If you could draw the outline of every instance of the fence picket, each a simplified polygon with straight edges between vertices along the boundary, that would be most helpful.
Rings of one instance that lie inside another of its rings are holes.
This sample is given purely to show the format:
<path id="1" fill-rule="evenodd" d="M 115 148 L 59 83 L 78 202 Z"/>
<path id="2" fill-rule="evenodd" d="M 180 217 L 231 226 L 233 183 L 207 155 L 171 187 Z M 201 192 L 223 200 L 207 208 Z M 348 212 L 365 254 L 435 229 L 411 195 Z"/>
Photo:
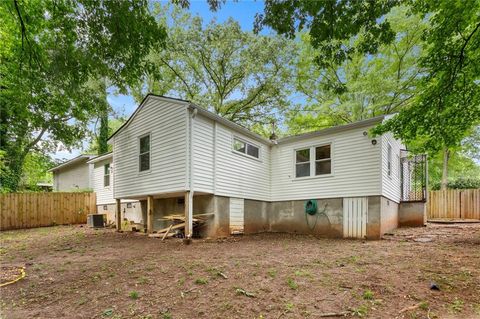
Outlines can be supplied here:
<path id="1" fill-rule="evenodd" d="M 0 230 L 4 230 L 45 226 L 49 226 L 57 224 L 79 224 L 86 223 L 87 215 L 95 212 L 95 205 L 96 197 L 95 193 L 9 193 L 5 194 L 0 194 Z"/>
<path id="2" fill-rule="evenodd" d="M 429 219 L 480 219 L 480 189 L 466 189 L 462 190 L 456 189 L 451 189 L 449 190 L 429 191 L 429 194 L 427 206 L 427 215 Z"/>

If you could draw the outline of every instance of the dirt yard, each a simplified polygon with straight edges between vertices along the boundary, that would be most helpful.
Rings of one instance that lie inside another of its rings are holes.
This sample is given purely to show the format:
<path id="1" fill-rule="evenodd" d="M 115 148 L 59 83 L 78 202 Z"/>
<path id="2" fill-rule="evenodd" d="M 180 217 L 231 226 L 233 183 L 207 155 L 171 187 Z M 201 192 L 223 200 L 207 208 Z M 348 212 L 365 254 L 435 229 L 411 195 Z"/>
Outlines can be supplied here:
<path id="1" fill-rule="evenodd" d="M 341 240 L 319 239 L 307 236 L 280 234 L 266 234 L 231 238 L 220 240 L 195 240 L 191 246 L 184 246 L 179 238 L 163 241 L 138 234 L 116 233 L 112 230 L 95 230 L 77 226 L 68 226 L 4 232 L 0 233 L 2 266 L 26 266 L 26 277 L 16 283 L 0 288 L 1 300 L 1 318 L 303 318 L 317 318 L 328 313 L 343 314 L 348 317 L 389 318 L 480 318 L 480 224 L 430 225 L 425 228 L 399 230 L 379 241 Z M 440 290 L 430 289 L 433 282 Z"/>

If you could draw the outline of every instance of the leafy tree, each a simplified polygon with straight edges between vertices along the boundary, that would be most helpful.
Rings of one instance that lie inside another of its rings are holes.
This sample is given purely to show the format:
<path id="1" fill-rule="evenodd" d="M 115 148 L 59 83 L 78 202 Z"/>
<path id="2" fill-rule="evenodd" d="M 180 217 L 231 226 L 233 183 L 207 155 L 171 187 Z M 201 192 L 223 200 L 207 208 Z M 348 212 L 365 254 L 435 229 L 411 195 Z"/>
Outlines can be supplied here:
<path id="1" fill-rule="evenodd" d="M 50 168 L 54 167 L 56 163 L 50 157 L 39 152 L 30 152 L 27 156 L 25 160 L 21 179 L 19 185 L 19 190 L 26 190 L 35 191 L 39 190 L 37 183 L 41 182 L 50 183 L 53 181 L 52 174 L 47 172 Z"/>
<path id="2" fill-rule="evenodd" d="M 107 144 L 107 149 L 100 151 L 101 138 L 94 132 L 92 135 L 92 138 L 86 150 L 86 153 L 93 154 L 101 154 L 112 151 L 112 146 Z M 113 119 L 109 119 L 107 123 L 108 123 L 108 130 L 102 133 L 101 131 L 102 129 L 99 130 L 99 134 L 104 134 L 107 138 L 117 130 L 122 125 L 126 122 L 127 118 L 120 116 L 122 117 L 114 117 Z M 105 125 L 104 123 L 100 125 Z M 98 120 L 101 121 L 101 119 Z"/>
<path id="3" fill-rule="evenodd" d="M 416 93 L 417 87 L 422 75 L 422 70 L 417 63 L 422 51 L 422 45 L 421 36 L 426 27 L 425 22 L 417 15 L 408 15 L 406 7 L 396 7 L 384 18 L 391 26 L 393 31 L 398 35 L 393 43 L 380 45 L 376 54 L 367 55 L 358 52 L 339 65 L 333 65 L 320 69 L 316 63 L 318 52 L 312 45 L 308 34 L 302 34 L 301 39 L 298 62 L 296 66 L 296 90 L 306 97 L 306 104 L 291 110 L 288 114 L 287 123 L 290 133 L 298 133 L 356 121 L 384 114 L 394 113 L 409 105 Z M 354 38 L 344 41 L 346 45 L 357 46 L 357 42 L 364 36 L 360 34 L 358 38 Z"/>
<path id="4" fill-rule="evenodd" d="M 0 50 L 0 149 L 5 152 L 4 163 L 5 168 L 0 177 L 0 187 L 12 190 L 17 190 L 27 154 L 38 149 L 53 150 L 59 142 L 68 148 L 77 145 L 88 129 L 87 123 L 94 117 L 103 101 L 103 96 L 89 85 L 93 79 L 107 78 L 120 89 L 139 78 L 145 69 L 152 66 L 143 60 L 152 48 L 163 45 L 166 34 L 164 30 L 149 13 L 147 0 L 103 1 L 75 0 L 57 1 L 9 0 L 0 2 L 0 36 L 2 44 Z"/>
<path id="5" fill-rule="evenodd" d="M 443 168 L 442 189 L 447 188 L 448 163 L 452 152 L 480 121 L 480 84 L 479 80 L 480 72 L 480 22 L 478 18 L 480 11 L 480 2 L 476 1 L 453 2 L 449 1 L 425 1 L 416 3 L 414 9 L 425 14 L 430 13 L 428 17 L 431 26 L 425 36 L 427 47 L 420 63 L 428 72 L 422 81 L 420 92 L 416 98 L 412 107 L 405 110 L 377 131 L 382 132 L 390 130 L 407 142 L 420 141 L 419 150 L 425 150 L 433 153 L 443 149 Z"/>
<path id="6" fill-rule="evenodd" d="M 200 16 L 193 17 L 178 7 L 170 7 L 167 12 L 160 4 L 156 4 L 156 11 L 160 24 L 168 30 L 168 38 L 165 50 L 153 53 L 149 59 L 157 68 L 149 73 L 134 92 L 137 99 L 141 99 L 146 91 L 162 94 L 175 95 L 208 108 L 215 113 L 240 124 L 251 126 L 257 123 L 267 124 L 289 105 L 289 95 L 291 91 L 291 62 L 294 57 L 294 46 L 292 42 L 277 36 L 262 36 L 243 31 L 238 23 L 231 19 L 222 24 L 211 22 L 205 26 Z"/>
<path id="7" fill-rule="evenodd" d="M 386 0 L 380 1 L 358 0 L 325 1 L 289 0 L 284 1 L 266 0 L 265 5 L 265 12 L 257 17 L 257 26 L 269 26 L 281 34 L 292 37 L 296 30 L 308 29 L 313 47 L 318 51 L 317 63 L 321 69 L 333 63 L 347 61 L 357 52 L 373 54 L 382 44 L 391 43 L 394 39 L 392 28 L 384 16 L 395 6 L 402 3 L 409 6 L 412 12 L 420 15 L 429 22 L 429 27 L 423 36 L 426 46 L 419 64 L 426 71 L 419 92 L 412 100 L 411 106 L 400 111 L 399 115 L 374 131 L 379 134 L 389 130 L 408 143 L 417 142 L 417 151 L 427 151 L 434 153 L 442 149 L 444 153 L 444 180 L 446 181 L 449 153 L 451 148 L 455 148 L 467 136 L 469 131 L 480 122 L 480 85 L 479 81 L 480 45 L 480 2 L 476 0 L 455 1 L 443 0 L 416 0 L 406 1 Z M 360 42 L 353 46 L 344 45 L 343 41 L 360 34 Z"/>

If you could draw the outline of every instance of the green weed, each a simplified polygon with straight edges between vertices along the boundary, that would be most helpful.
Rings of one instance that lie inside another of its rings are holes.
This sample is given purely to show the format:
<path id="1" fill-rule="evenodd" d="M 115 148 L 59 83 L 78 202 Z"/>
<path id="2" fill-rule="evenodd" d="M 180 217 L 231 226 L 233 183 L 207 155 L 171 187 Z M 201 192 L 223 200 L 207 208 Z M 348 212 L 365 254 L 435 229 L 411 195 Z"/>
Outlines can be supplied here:
<path id="1" fill-rule="evenodd" d="M 372 291 L 368 289 L 363 292 L 362 297 L 365 300 L 372 300 L 374 299 L 374 295 Z"/>
<path id="2" fill-rule="evenodd" d="M 205 278 L 197 278 L 195 281 L 195 283 L 200 285 L 204 285 L 208 283 L 208 280 Z"/>
<path id="3" fill-rule="evenodd" d="M 132 291 L 129 293 L 129 297 L 134 300 L 138 299 L 139 297 L 139 295 L 137 291 Z"/>
<path id="4" fill-rule="evenodd" d="M 288 278 L 287 281 L 288 286 L 293 290 L 297 290 L 298 289 L 298 285 L 295 281 L 294 279 L 290 278 Z"/>

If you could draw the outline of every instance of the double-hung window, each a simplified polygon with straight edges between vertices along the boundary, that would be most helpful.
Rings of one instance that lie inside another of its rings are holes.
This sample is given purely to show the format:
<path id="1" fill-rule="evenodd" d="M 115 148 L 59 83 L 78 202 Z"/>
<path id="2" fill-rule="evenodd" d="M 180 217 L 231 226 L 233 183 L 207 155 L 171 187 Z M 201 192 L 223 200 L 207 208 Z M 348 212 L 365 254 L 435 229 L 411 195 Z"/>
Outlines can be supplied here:
<path id="1" fill-rule="evenodd" d="M 329 144 L 327 145 L 312 147 L 301 149 L 295 151 L 295 178 L 305 177 L 325 175 L 331 174 L 332 170 L 331 145 Z"/>
<path id="2" fill-rule="evenodd" d="M 233 149 L 234 151 L 239 152 L 258 159 L 260 154 L 260 152 L 259 147 L 256 146 L 250 143 L 244 141 L 237 138 L 234 138 L 233 143 Z"/>
<path id="3" fill-rule="evenodd" d="M 105 164 L 104 167 L 104 187 L 106 187 L 110 186 L 110 164 Z"/>
<path id="4" fill-rule="evenodd" d="M 331 174 L 331 146 L 329 145 L 324 145 L 326 146 L 315 147 L 315 175 L 322 175 Z"/>
<path id="5" fill-rule="evenodd" d="M 140 172 L 144 171 L 148 171 L 150 168 L 150 135 L 145 135 L 139 139 L 139 170 Z"/>

